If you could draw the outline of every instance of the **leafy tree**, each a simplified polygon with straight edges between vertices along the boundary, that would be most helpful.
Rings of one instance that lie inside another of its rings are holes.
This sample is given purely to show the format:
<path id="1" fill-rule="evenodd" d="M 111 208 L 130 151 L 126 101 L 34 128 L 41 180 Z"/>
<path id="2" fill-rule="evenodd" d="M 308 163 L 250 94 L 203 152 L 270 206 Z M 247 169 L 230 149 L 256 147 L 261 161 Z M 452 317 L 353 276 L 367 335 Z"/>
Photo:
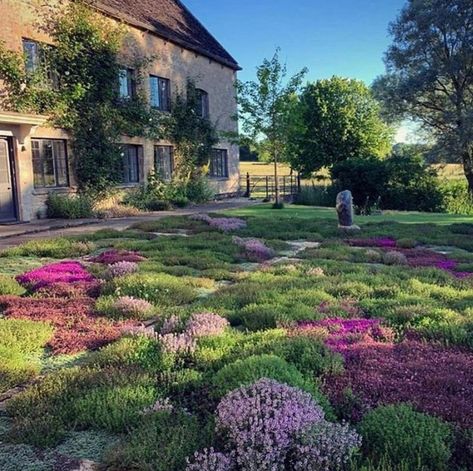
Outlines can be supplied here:
<path id="1" fill-rule="evenodd" d="M 456 154 L 462 163 L 470 192 L 473 196 L 473 3 L 469 0 L 409 0 L 398 18 L 389 28 L 394 41 L 386 53 L 387 74 L 375 81 L 373 88 L 377 96 L 384 101 L 387 114 L 394 119 L 412 118 L 418 121 L 444 146 Z"/>
<path id="2" fill-rule="evenodd" d="M 368 87 L 361 81 L 336 77 L 330 79 L 320 80 L 306 86 L 293 110 L 293 118 L 291 130 L 289 159 L 294 168 L 307 175 L 324 167 L 331 167 L 337 163 L 348 159 L 373 156 L 383 157 L 389 150 L 391 145 L 391 129 L 380 119 L 380 106 L 372 96 Z"/>
<path id="3" fill-rule="evenodd" d="M 275 188 L 275 203 L 279 206 L 278 163 L 281 158 L 286 155 L 289 127 L 288 113 L 290 109 L 290 104 L 294 99 L 301 86 L 302 82 L 307 70 L 302 70 L 286 80 L 287 74 L 287 67 L 280 62 L 278 49 L 271 60 L 265 59 L 261 65 L 257 67 L 257 80 L 244 83 L 237 81 L 238 100 L 242 133 L 244 137 L 254 143 L 260 154 L 268 153 L 274 164 Z"/>

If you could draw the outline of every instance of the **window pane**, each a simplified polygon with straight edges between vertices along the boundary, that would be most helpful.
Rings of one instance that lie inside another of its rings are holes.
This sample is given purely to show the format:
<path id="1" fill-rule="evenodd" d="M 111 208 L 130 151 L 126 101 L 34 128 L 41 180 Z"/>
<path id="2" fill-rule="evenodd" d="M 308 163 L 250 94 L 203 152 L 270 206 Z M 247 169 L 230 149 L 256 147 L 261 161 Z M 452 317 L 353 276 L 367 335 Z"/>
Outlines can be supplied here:
<path id="1" fill-rule="evenodd" d="M 150 103 L 152 107 L 160 108 L 160 104 L 159 83 L 158 77 L 152 76 L 150 78 Z"/>
<path id="2" fill-rule="evenodd" d="M 169 181 L 172 179 L 173 167 L 173 156 L 172 152 L 173 150 L 171 146 L 155 146 L 155 170 L 163 180 Z"/>
<path id="3" fill-rule="evenodd" d="M 31 73 L 36 71 L 38 69 L 40 61 L 39 54 L 39 45 L 37 42 L 29 40 L 23 40 L 23 49 L 25 56 L 25 67 L 27 71 Z"/>
<path id="4" fill-rule="evenodd" d="M 228 155 L 227 150 L 223 149 L 214 149 L 211 158 L 210 164 L 210 168 L 209 172 L 211 177 L 224 178 L 228 177 Z"/>
<path id="5" fill-rule="evenodd" d="M 43 141 L 42 146 L 42 164 L 44 179 L 45 186 L 56 186 L 55 169 L 53 153 L 53 146 L 51 141 Z"/>
<path id="6" fill-rule="evenodd" d="M 53 151 L 55 160 L 56 174 L 57 180 L 56 182 L 57 186 L 68 186 L 68 172 L 66 152 L 66 145 L 64 141 L 53 141 Z"/>
<path id="7" fill-rule="evenodd" d="M 128 98 L 129 96 L 128 83 L 128 76 L 127 71 L 126 69 L 122 69 L 121 68 L 119 77 L 120 97 L 123 98 Z"/>
<path id="8" fill-rule="evenodd" d="M 132 145 L 128 145 L 124 147 L 123 166 L 123 183 L 135 183 L 139 182 L 139 163 L 138 146 Z"/>

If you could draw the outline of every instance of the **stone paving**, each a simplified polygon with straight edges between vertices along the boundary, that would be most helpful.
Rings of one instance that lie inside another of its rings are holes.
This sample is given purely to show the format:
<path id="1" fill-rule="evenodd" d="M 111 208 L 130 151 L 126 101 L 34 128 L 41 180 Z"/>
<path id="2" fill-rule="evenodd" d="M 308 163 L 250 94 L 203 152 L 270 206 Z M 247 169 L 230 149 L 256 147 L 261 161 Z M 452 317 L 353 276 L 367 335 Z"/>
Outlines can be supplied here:
<path id="1" fill-rule="evenodd" d="M 30 240 L 51 238 L 51 237 L 79 235 L 105 229 L 123 230 L 138 222 L 142 222 L 172 216 L 189 215 L 199 213 L 215 212 L 258 204 L 257 202 L 242 198 L 235 199 L 215 202 L 203 205 L 198 205 L 183 209 L 148 213 L 138 216 L 105 220 L 101 219 L 67 220 L 42 220 L 29 223 L 20 224 L 0 225 L 0 249 L 9 247 L 21 244 Z"/>

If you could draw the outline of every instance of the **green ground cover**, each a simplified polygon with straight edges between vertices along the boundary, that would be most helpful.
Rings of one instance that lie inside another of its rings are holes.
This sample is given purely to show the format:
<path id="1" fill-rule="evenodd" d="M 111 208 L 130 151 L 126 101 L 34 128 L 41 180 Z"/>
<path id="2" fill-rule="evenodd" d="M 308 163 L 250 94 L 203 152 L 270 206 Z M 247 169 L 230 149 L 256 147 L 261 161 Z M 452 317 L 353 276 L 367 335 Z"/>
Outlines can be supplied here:
<path id="1" fill-rule="evenodd" d="M 30 243 L 1 253 L 0 292 L 0 355 L 3 367 L 0 391 L 22 384 L 30 386 L 7 402 L 6 413 L 0 413 L 0 469 L 74 469 L 79 459 L 92 459 L 108 470 L 232 471 L 256 469 L 381 471 L 396 470 L 469 470 L 473 462 L 473 276 L 473 222 L 470 218 L 443 214 L 395 213 L 357 218 L 362 232 L 349 235 L 339 232 L 333 209 L 290 206 L 276 212 L 267 205 L 228 211 L 225 216 L 246 221 L 233 231 L 228 219 L 214 226 L 196 218 L 172 217 L 138 224 L 127 232 L 105 231 L 78 237 Z M 41 270 L 49 276 L 47 286 L 22 285 L 12 277 L 52 262 L 60 263 Z M 80 282 L 61 264 L 63 260 L 81 261 Z M 249 418 L 234 424 L 232 416 Z M 260 397 L 249 407 L 248 398 Z M 50 273 L 61 269 L 60 279 Z M 313 242 L 296 246 L 293 241 Z"/>

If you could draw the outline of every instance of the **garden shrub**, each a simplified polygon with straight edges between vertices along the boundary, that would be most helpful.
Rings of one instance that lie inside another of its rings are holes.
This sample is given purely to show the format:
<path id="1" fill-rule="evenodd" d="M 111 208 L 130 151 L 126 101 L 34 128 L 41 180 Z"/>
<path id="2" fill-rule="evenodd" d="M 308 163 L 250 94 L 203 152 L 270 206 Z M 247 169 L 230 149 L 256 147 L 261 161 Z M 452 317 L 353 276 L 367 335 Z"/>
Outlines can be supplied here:
<path id="1" fill-rule="evenodd" d="M 133 336 L 126 336 L 94 353 L 93 353 L 85 360 L 86 364 L 104 367 L 138 366 L 152 373 L 158 372 L 164 368 L 162 350 L 158 341 L 149 337 L 141 335 L 135 335 Z"/>
<path id="2" fill-rule="evenodd" d="M 308 427 L 324 420 L 324 412 L 313 399 L 311 395 L 296 388 L 280 383 L 271 379 L 261 379 L 252 385 L 241 387 L 227 394 L 221 401 L 217 408 L 217 418 L 216 427 L 217 431 L 227 437 L 233 450 L 237 464 L 241 469 L 257 469 L 263 471 L 279 469 L 284 462 L 296 435 Z"/>
<path id="3" fill-rule="evenodd" d="M 55 239 L 35 240 L 27 242 L 18 246 L 6 249 L 0 252 L 0 256 L 7 256 L 44 257 L 60 259 L 81 257 L 89 254 L 95 250 L 95 245 L 91 242 L 86 242 L 76 241 L 64 238 L 53 238 Z"/>
<path id="4" fill-rule="evenodd" d="M 319 470 L 335 471 L 346 468 L 361 445 L 361 437 L 352 429 L 348 425 L 321 421 L 310 428 L 301 432 L 297 438 L 291 450 L 290 455 L 291 470 L 298 471 L 321 471 Z"/>
<path id="5" fill-rule="evenodd" d="M 150 385 L 131 385 L 107 387 L 100 387 L 86 392 L 75 400 L 72 406 L 75 421 L 79 427 L 91 427 L 105 430 L 111 432 L 125 432 L 127 428 L 136 424 L 141 420 L 142 411 L 147 407 L 151 405 L 156 398 L 157 392 L 155 387 Z"/>
<path id="6" fill-rule="evenodd" d="M 136 368 L 81 368 L 75 367 L 60 370 L 28 388 L 11 399 L 7 404 L 7 411 L 14 419 L 11 435 L 14 440 L 38 446 L 49 446 L 57 444 L 65 434 L 66 429 L 73 427 L 79 417 L 84 425 L 102 426 L 111 429 L 119 429 L 126 416 L 132 420 L 140 414 L 142 404 L 149 405 L 157 395 L 152 377 Z M 117 393 L 123 389 L 123 396 Z"/>
<path id="7" fill-rule="evenodd" d="M 156 308 L 149 302 L 145 300 L 136 298 L 129 296 L 124 296 L 116 298 L 112 296 L 103 296 L 96 300 L 95 308 L 97 312 L 104 316 L 114 319 L 127 319 L 144 320 L 149 319 L 157 315 Z"/>
<path id="8" fill-rule="evenodd" d="M 343 358 L 338 354 L 333 352 L 324 345 L 323 341 L 313 336 L 293 335 L 275 342 L 271 349 L 272 353 L 284 359 L 295 366 L 304 375 L 317 377 L 326 374 L 338 374 L 344 371 L 344 365 Z"/>
<path id="9" fill-rule="evenodd" d="M 229 324 L 226 319 L 216 314 L 208 312 L 193 313 L 185 325 L 185 332 L 195 338 L 219 335 L 223 334 Z"/>
<path id="10" fill-rule="evenodd" d="M 227 393 L 240 387 L 249 385 L 262 378 L 267 378 L 296 387 L 311 394 L 324 409 L 327 414 L 331 415 L 331 408 L 326 398 L 320 392 L 314 382 L 304 377 L 300 371 L 295 367 L 276 355 L 254 355 L 242 360 L 238 360 L 225 366 L 216 373 L 212 379 L 213 389 L 213 393 L 218 397 L 222 397 Z"/>
<path id="11" fill-rule="evenodd" d="M 385 253 L 383 257 L 383 262 L 387 265 L 407 265 L 408 263 L 407 257 L 402 253 L 398 251 L 390 251 L 386 253 Z"/>
<path id="12" fill-rule="evenodd" d="M 187 457 L 193 455 L 196 450 L 206 445 L 210 439 L 206 429 L 196 418 L 188 414 L 178 413 L 162 412 L 143 416 L 139 424 L 126 435 L 123 441 L 110 451 L 105 458 L 105 469 L 112 471 L 123 471 L 147 469 L 155 471 L 181 471 L 185 469 Z"/>
<path id="13" fill-rule="evenodd" d="M 93 203 L 90 197 L 83 194 L 73 195 L 61 195 L 53 193 L 49 193 L 46 203 L 47 209 L 47 218 L 69 219 L 94 218 Z"/>
<path id="14" fill-rule="evenodd" d="M 379 407 L 368 413 L 361 422 L 359 429 L 363 437 L 364 451 L 377 460 L 388 458 L 391 465 L 396 466 L 403 463 L 408 465 L 410 469 L 424 468 L 435 470 L 449 470 L 448 464 L 451 454 L 452 429 L 449 425 L 438 419 L 415 411 L 408 404 L 399 404 Z"/>
<path id="15" fill-rule="evenodd" d="M 136 274 L 112 280 L 105 288 L 105 293 L 123 296 L 131 296 L 137 298 L 144 299 L 159 306 L 171 306 L 187 304 L 195 300 L 197 296 L 197 292 L 184 281 L 180 278 L 161 273 L 155 274 Z"/>
<path id="16" fill-rule="evenodd" d="M 185 471 L 231 471 L 235 470 L 235 460 L 231 454 L 218 452 L 213 448 L 207 448 L 199 452 L 196 452 L 192 458 L 187 460 L 188 464 Z"/>
<path id="17" fill-rule="evenodd" d="M 14 279 L 8 276 L 0 275 L 0 295 L 22 295 L 25 291 L 23 287 Z"/>

